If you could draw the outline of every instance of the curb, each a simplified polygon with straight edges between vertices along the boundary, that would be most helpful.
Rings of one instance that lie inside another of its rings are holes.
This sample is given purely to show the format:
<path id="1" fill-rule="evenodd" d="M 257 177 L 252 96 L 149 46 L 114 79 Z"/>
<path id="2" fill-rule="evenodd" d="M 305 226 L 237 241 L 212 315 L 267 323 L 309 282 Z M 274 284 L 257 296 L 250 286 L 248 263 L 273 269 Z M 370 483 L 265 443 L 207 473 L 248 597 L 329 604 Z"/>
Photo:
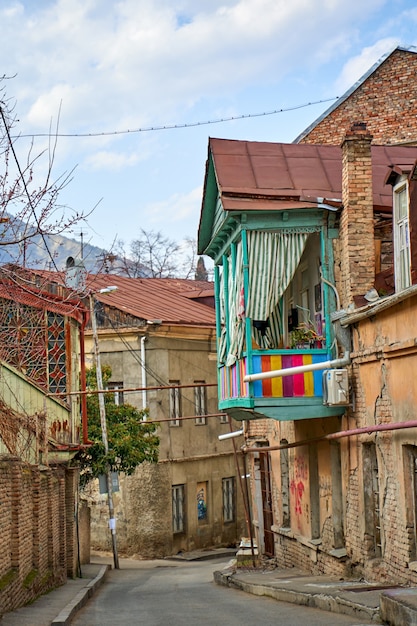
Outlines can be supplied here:
<path id="1" fill-rule="evenodd" d="M 417 626 L 417 612 L 415 599 L 416 597 L 416 588 L 410 588 L 408 589 L 403 589 L 388 591 L 381 594 L 381 616 L 384 621 L 391 624 L 400 624 L 403 626 Z"/>
<path id="2" fill-rule="evenodd" d="M 51 623 L 51 626 L 67 626 L 71 623 L 71 619 L 77 611 L 85 605 L 87 601 L 94 593 L 99 586 L 104 582 L 107 572 L 112 567 L 109 565 L 105 565 L 100 568 L 99 572 L 94 579 L 90 580 L 86 585 L 76 596 L 58 615 Z"/>
<path id="3" fill-rule="evenodd" d="M 276 600 L 316 608 L 330 612 L 352 616 L 360 620 L 365 619 L 380 624 L 381 620 L 379 608 L 373 608 L 345 600 L 339 596 L 322 593 L 314 594 L 282 588 L 276 585 L 271 585 L 248 583 L 241 579 L 237 578 L 231 573 L 216 571 L 213 576 L 216 583 L 223 586 L 232 587 L 254 595 L 270 597 Z"/>

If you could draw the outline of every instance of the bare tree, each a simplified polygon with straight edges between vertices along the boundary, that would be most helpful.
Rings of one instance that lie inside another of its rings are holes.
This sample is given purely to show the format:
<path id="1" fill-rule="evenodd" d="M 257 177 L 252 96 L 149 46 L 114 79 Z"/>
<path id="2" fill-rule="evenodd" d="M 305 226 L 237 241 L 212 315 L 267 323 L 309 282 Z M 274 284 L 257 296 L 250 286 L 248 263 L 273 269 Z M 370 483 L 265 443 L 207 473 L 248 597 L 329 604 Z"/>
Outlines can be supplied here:
<path id="1" fill-rule="evenodd" d="M 107 263 L 107 272 L 127 276 L 133 278 L 180 278 L 200 280 L 208 280 L 210 272 L 206 270 L 203 257 L 197 257 L 197 247 L 196 240 L 189 237 L 178 243 L 164 236 L 159 232 L 140 230 L 140 237 L 130 242 L 129 252 L 126 252 L 126 245 L 122 240 L 118 240 L 115 247 L 115 254 L 106 256 L 112 261 Z"/>
<path id="2" fill-rule="evenodd" d="M 129 252 L 126 252 L 125 243 L 120 240 L 117 243 L 117 260 L 113 265 L 112 269 L 113 273 L 123 274 L 133 278 L 146 277 L 168 278 L 177 277 L 180 270 L 180 245 L 174 241 L 163 236 L 161 232 L 149 231 L 141 229 L 139 238 L 132 240 L 129 246 Z"/>
<path id="3" fill-rule="evenodd" d="M 52 174 L 56 145 L 56 137 L 46 150 L 35 154 L 33 140 L 23 163 L 19 160 L 17 152 L 19 137 L 15 129 L 17 122 L 10 100 L 6 100 L 4 84 L 0 90 L 0 246 L 12 246 L 19 243 L 14 261 L 24 265 L 26 245 L 32 240 L 41 237 L 48 253 L 47 237 L 67 232 L 77 223 L 84 219 L 85 215 L 71 210 L 67 207 L 59 204 L 59 193 L 71 182 L 73 171 L 53 180 Z M 48 165 L 46 173 L 41 178 L 38 172 L 43 166 L 41 159 L 48 157 Z M 55 265 L 52 255 L 49 260 Z"/>

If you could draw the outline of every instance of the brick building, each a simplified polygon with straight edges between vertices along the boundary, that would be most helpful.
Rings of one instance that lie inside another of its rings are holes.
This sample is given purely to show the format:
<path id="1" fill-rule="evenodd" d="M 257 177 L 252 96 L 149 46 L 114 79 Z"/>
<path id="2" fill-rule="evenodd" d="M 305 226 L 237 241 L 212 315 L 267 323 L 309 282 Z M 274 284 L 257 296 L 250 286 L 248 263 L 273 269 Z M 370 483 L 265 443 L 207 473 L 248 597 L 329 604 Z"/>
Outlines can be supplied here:
<path id="1" fill-rule="evenodd" d="M 0 612 L 7 612 L 26 604 L 78 574 L 79 568 L 77 537 L 77 519 L 73 512 L 77 510 L 78 470 L 69 464 L 79 447 L 81 425 L 79 397 L 70 393 L 79 390 L 79 349 L 85 311 L 79 302 L 61 298 L 48 292 L 47 284 L 41 284 L 23 269 L 3 267 L 0 276 L 0 466 L 0 489 L 2 505 L 0 575 Z"/>
<path id="2" fill-rule="evenodd" d="M 295 139 L 295 143 L 307 143 L 340 145 L 346 131 L 356 121 L 366 121 L 368 131 L 372 134 L 374 144 L 415 144 L 417 140 L 417 48 L 398 47 L 385 55 L 373 66 L 341 97 Z"/>
<path id="3" fill-rule="evenodd" d="M 355 360 L 356 352 L 377 359 L 378 348 L 367 344 L 371 334 L 361 335 L 358 346 L 353 314 L 362 314 L 368 323 L 382 305 L 385 311 L 409 295 L 406 270 L 397 290 L 383 299 L 383 305 L 373 291 L 376 279 L 374 223 L 391 212 L 396 190 L 407 181 L 411 199 L 414 192 L 413 174 L 417 151 L 415 147 L 371 146 L 372 137 L 361 123 L 350 128 L 341 147 L 254 143 L 210 139 L 199 239 L 200 251 L 214 256 L 217 298 L 220 303 L 217 328 L 218 342 L 219 407 L 244 423 L 253 506 L 253 530 L 262 553 L 276 557 L 281 565 L 302 567 L 313 572 L 346 576 L 354 574 L 376 579 L 414 582 L 412 556 L 399 567 L 390 558 L 397 547 L 391 541 L 387 558 L 383 552 L 391 520 L 387 505 L 370 481 L 380 457 L 361 445 L 378 439 L 378 416 L 370 410 L 369 387 L 376 392 L 375 382 L 368 383 L 365 366 Z M 414 433 L 403 416 L 393 428 L 410 432 L 405 443 L 409 465 Z M 371 519 L 369 501 L 364 500 L 370 493 L 388 518 Z M 404 507 L 396 512 L 397 523 L 401 515 L 405 535 L 412 515 Z M 387 378 L 379 391 L 386 396 L 379 404 L 387 410 Z M 401 350 L 396 353 L 395 368 L 406 367 L 400 362 Z M 399 238 L 394 237 L 394 260 L 397 256 Z M 358 426 L 367 429 L 361 438 L 355 430 Z M 397 341 L 393 323 L 391 350 Z M 406 332 L 413 333 L 411 314 Z M 409 222 L 412 233 L 414 220 L 410 210 Z M 372 459 L 373 473 L 366 473 Z M 408 359 L 413 350 L 411 335 Z M 415 399 L 410 381 L 410 398 Z M 408 258 L 413 259 L 413 244 Z"/>
<path id="4" fill-rule="evenodd" d="M 415 106 L 417 55 L 399 47 L 374 66 L 353 88 L 298 138 L 291 151 L 273 144 L 210 141 L 199 236 L 200 252 L 211 254 L 215 261 L 220 304 L 224 296 L 230 303 L 219 311 L 218 340 L 229 359 L 219 354 L 219 405 L 243 421 L 251 476 L 254 533 L 262 552 L 275 557 L 281 566 L 298 566 L 314 573 L 363 576 L 370 580 L 416 584 L 417 539 L 416 422 L 417 387 L 412 373 L 416 364 L 416 241 L 415 168 L 417 150 L 392 144 L 414 144 L 417 137 Z M 291 255 L 297 254 L 292 273 L 279 296 L 279 305 L 267 315 L 251 301 L 272 296 L 265 285 L 252 296 L 253 264 L 271 280 L 282 273 L 290 255 L 278 256 L 271 240 L 263 247 L 248 233 L 252 229 L 282 235 L 309 233 L 301 257 L 292 241 Z M 289 342 L 300 323 L 310 328 L 309 345 Z M 317 380 L 323 349 L 336 375 Z M 313 164 L 305 144 L 315 144 L 323 160 Z M 242 258 L 242 281 L 230 284 L 230 269 L 235 277 Z M 335 184 L 332 176 L 339 167 L 340 182 Z M 314 245 L 315 232 L 320 232 L 320 245 Z M 331 190 L 322 180 L 325 171 Z M 332 163 L 332 150 L 340 152 Z M 314 402 L 321 395 L 321 408 Z"/>

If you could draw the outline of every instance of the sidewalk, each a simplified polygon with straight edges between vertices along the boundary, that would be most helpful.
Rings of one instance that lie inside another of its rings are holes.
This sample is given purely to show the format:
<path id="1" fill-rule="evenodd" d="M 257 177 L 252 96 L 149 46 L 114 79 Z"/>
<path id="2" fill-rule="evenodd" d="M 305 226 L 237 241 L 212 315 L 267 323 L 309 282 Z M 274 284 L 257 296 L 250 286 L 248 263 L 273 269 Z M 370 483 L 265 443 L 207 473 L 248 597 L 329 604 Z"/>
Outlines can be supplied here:
<path id="1" fill-rule="evenodd" d="M 214 572 L 214 581 L 218 584 L 239 589 L 255 595 L 272 597 L 277 600 L 313 607 L 337 613 L 342 613 L 354 616 L 358 621 L 358 626 L 362 623 L 387 624 L 394 626 L 417 626 L 417 589 L 398 587 L 393 588 L 356 581 L 342 581 L 323 576 L 311 576 L 295 568 L 287 569 L 272 568 L 266 569 L 236 568 L 232 559 L 225 568 Z M 6 614 L 0 620 L 0 626 L 68 626 L 76 613 L 87 601 L 104 581 L 112 562 L 112 557 L 93 555 L 90 564 L 82 565 L 82 578 L 70 579 L 62 586 L 41 597 L 31 605 Z M 233 559 L 236 551 L 217 549 L 186 553 L 170 557 L 166 560 L 182 560 L 191 561 L 224 558 Z"/>
<path id="2" fill-rule="evenodd" d="M 356 581 L 342 581 L 324 576 L 312 576 L 294 568 L 280 569 L 255 570 L 248 568 L 237 568 L 231 565 L 221 571 L 214 572 L 214 580 L 218 584 L 239 589 L 245 592 L 260 596 L 266 596 L 282 601 L 318 608 L 323 610 L 351 615 L 360 621 L 389 624 L 393 626 L 417 626 L 417 588 L 391 587 Z"/>
<path id="3" fill-rule="evenodd" d="M 63 585 L 39 598 L 32 604 L 4 614 L 0 621 L 1 626 L 58 626 L 69 625 L 71 618 L 87 601 L 104 580 L 110 565 L 105 563 L 105 559 L 93 559 L 91 563 L 82 565 L 81 570 L 82 578 L 70 579 Z"/>

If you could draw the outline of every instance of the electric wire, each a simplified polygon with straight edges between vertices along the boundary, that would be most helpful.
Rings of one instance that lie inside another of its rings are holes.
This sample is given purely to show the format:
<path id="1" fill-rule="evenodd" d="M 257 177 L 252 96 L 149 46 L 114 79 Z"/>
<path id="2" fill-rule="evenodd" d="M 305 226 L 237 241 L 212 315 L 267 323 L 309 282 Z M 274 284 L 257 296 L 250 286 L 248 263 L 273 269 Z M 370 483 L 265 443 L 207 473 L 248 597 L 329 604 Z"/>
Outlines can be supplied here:
<path id="1" fill-rule="evenodd" d="M 319 104 L 323 104 L 337 100 L 339 96 L 305 103 L 275 110 L 256 113 L 243 114 L 202 121 L 183 123 L 158 125 L 134 129 L 130 129 L 118 131 L 111 131 L 80 133 L 29 133 L 19 134 L 16 138 L 53 137 L 75 138 L 115 136 L 167 130 L 176 130 L 216 124 L 245 119 L 249 119 L 269 116 L 291 111 L 297 110 Z"/>

